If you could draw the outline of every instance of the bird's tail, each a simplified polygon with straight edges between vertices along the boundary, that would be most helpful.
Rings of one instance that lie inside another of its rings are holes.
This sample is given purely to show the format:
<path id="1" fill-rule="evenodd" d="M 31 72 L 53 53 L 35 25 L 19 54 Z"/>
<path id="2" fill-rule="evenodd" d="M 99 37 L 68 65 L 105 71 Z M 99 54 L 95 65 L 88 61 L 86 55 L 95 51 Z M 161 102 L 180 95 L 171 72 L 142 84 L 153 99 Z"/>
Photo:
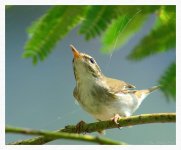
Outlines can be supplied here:
<path id="1" fill-rule="evenodd" d="M 138 98 L 141 103 L 143 100 L 144 99 L 152 92 L 160 88 L 162 86 L 158 85 L 160 86 L 154 86 L 150 88 L 143 90 L 137 90 L 135 93 L 136 97 Z"/>
<path id="2" fill-rule="evenodd" d="M 150 88 L 146 89 L 148 90 L 148 93 L 150 93 L 158 89 L 160 89 L 161 85 L 157 85 L 159 86 L 154 86 Z"/>

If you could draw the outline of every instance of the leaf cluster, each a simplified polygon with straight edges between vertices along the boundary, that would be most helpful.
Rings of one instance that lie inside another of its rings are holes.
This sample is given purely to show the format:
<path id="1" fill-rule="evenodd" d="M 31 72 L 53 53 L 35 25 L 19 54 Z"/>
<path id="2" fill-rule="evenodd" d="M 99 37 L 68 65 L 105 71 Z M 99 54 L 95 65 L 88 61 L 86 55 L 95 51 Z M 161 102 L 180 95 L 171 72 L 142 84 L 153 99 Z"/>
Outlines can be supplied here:
<path id="1" fill-rule="evenodd" d="M 111 52 L 127 43 L 136 33 L 140 32 L 142 28 L 146 23 L 151 15 L 154 15 L 156 19 L 152 28 L 150 32 L 144 37 L 140 41 L 128 56 L 128 59 L 136 61 L 141 60 L 147 57 L 155 54 L 160 53 L 166 52 L 170 50 L 175 50 L 176 44 L 176 7 L 172 5 L 163 6 L 159 5 L 150 6 L 142 5 L 129 6 L 125 5 L 122 6 L 118 5 L 114 6 L 110 5 L 92 6 L 84 6 L 68 5 L 66 6 L 62 5 L 60 6 L 54 6 L 49 9 L 45 14 L 38 19 L 29 27 L 28 32 L 29 38 L 25 45 L 25 50 L 23 54 L 23 58 L 32 58 L 35 65 L 40 60 L 44 60 L 52 51 L 57 42 L 61 41 L 74 27 L 80 25 L 79 32 L 80 34 L 84 35 L 85 39 L 90 40 L 100 35 L 102 44 L 101 52 L 107 53 Z M 168 87 L 166 83 L 173 82 L 172 85 L 176 85 L 176 72 L 176 68 L 174 71 L 173 67 L 168 67 L 168 69 L 164 75 L 160 78 L 159 83 L 162 84 L 162 91 L 170 97 L 175 98 L 175 92 L 171 91 Z"/>
<path id="2" fill-rule="evenodd" d="M 32 57 L 34 65 L 35 64 L 36 64 L 38 60 L 44 60 L 52 50 L 56 43 L 60 40 L 64 38 L 68 32 L 74 28 L 82 19 L 81 17 L 83 17 L 85 13 L 86 7 L 78 6 L 54 6 L 44 15 L 35 22 L 34 22 L 32 26 L 28 29 L 29 39 L 25 45 L 25 51 L 23 55 L 24 58 Z"/>

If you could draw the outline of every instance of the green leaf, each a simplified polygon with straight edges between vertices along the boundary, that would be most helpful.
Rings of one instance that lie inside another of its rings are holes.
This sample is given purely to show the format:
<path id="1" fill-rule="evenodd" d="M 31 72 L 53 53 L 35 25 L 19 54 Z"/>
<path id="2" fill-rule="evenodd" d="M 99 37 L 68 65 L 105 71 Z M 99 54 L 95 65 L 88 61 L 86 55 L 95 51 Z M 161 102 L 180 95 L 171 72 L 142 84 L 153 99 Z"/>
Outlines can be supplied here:
<path id="1" fill-rule="evenodd" d="M 104 6 L 91 6 L 87 12 L 87 16 L 86 14 L 85 19 L 82 24 L 80 28 L 80 33 L 85 35 L 85 37 L 87 40 L 101 34 L 101 32 L 105 30 L 111 21 L 113 19 L 118 16 L 119 12 L 117 8 L 119 6 L 111 6 L 105 5 L 107 6 L 102 5 Z"/>
<path id="2" fill-rule="evenodd" d="M 105 32 L 103 36 L 102 37 L 102 46 L 101 50 L 104 52 L 110 52 L 114 50 L 119 47 L 123 46 L 134 34 L 140 30 L 140 29 L 144 24 L 148 17 L 148 15 L 145 15 L 139 11 L 133 15 L 121 15 L 117 20 L 116 18 Z"/>
<path id="3" fill-rule="evenodd" d="M 128 58 L 132 60 L 140 60 L 154 54 L 162 52 L 165 52 L 172 49 L 173 48 L 175 48 L 176 44 L 176 37 L 175 32 L 172 31 L 175 29 L 173 29 L 168 26 L 161 26 L 161 27 L 151 32 L 151 34 L 147 36 L 141 41 L 139 45 L 135 47 L 129 55 Z"/>
<path id="4" fill-rule="evenodd" d="M 129 55 L 128 58 L 132 60 L 140 60 L 154 54 L 156 54 L 161 52 L 165 52 L 172 49 L 176 47 L 176 15 L 174 10 L 173 13 L 170 9 L 167 13 L 165 7 L 162 7 L 159 14 L 156 22 L 154 26 L 152 32 L 151 30 L 150 34 L 143 38 L 139 44 L 139 45 L 136 46 Z"/>
<path id="5" fill-rule="evenodd" d="M 65 37 L 66 34 L 70 31 L 81 21 L 85 14 L 86 6 L 82 7 L 83 6 L 54 6 L 43 16 L 36 22 L 33 23 L 32 27 L 30 27 L 28 31 L 30 39 L 27 42 L 25 46 L 25 50 L 23 56 L 24 57 L 32 57 L 33 61 L 33 63 L 37 63 L 38 60 L 44 60 L 49 53 L 51 52 L 53 47 L 54 47 L 58 40 L 60 40 Z"/>
<path id="6" fill-rule="evenodd" d="M 173 24 L 171 23 L 175 24 L 176 22 L 176 6 L 162 6 L 158 15 L 159 18 L 161 23 L 166 24 Z"/>
<path id="7" fill-rule="evenodd" d="M 165 95 L 168 99 L 172 98 L 173 100 L 177 100 L 175 99 L 176 97 L 176 64 L 175 62 L 171 64 L 167 69 L 160 79 L 159 82 L 161 86 L 161 89 Z"/>
<path id="8" fill-rule="evenodd" d="M 46 15 L 41 16 L 38 20 L 37 20 L 33 22 L 31 26 L 27 29 L 27 31 L 29 38 L 32 38 L 33 34 L 35 33 L 37 29 L 41 24 L 43 20 Z"/>
<path id="9" fill-rule="evenodd" d="M 88 40 L 95 37 L 100 34 L 107 29 L 112 21 L 113 20 L 119 16 L 123 16 L 126 14 L 133 15 L 138 12 L 141 11 L 145 14 L 149 14 L 155 12 L 161 6 L 155 6 L 149 7 L 151 6 L 138 5 L 134 6 L 126 5 L 120 5 L 122 6 L 116 5 L 103 5 L 101 6 L 90 6 L 84 21 L 83 22 L 80 29 L 80 33 L 85 35 L 85 38 Z"/>

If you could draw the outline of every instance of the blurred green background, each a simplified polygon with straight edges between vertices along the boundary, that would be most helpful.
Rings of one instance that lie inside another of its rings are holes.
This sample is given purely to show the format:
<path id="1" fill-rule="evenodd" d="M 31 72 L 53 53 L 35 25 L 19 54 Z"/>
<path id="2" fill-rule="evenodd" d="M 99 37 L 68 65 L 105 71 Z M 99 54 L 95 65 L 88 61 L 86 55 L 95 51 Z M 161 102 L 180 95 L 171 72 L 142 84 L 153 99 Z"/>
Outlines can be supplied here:
<path id="1" fill-rule="evenodd" d="M 175 49 L 169 50 L 165 53 L 160 53 L 144 59 L 140 61 L 131 61 L 126 58 L 142 39 L 146 35 L 149 33 L 155 22 L 156 18 L 154 14 L 149 15 L 147 20 L 138 32 L 134 33 L 126 44 L 119 45 L 120 41 L 116 42 L 118 36 L 123 38 L 129 34 L 122 31 L 130 26 L 124 25 L 125 29 L 114 36 L 112 47 L 106 49 L 109 46 L 103 45 L 104 36 L 102 39 L 98 36 L 87 41 L 82 34 L 77 34 L 82 25 L 77 26 L 71 31 L 52 49 L 55 51 L 49 54 L 48 58 L 34 66 L 30 59 L 23 59 L 22 55 L 24 52 L 24 46 L 27 41 L 32 38 L 27 35 L 27 29 L 37 18 L 42 16 L 51 6 L 14 6 L 6 9 L 6 73 L 6 124 L 22 127 L 50 130 L 56 130 L 70 124 L 75 124 L 82 120 L 86 122 L 94 122 L 95 120 L 85 112 L 76 104 L 72 93 L 75 85 L 72 66 L 72 53 L 68 45 L 72 44 L 81 51 L 89 54 L 94 57 L 105 75 L 125 81 L 136 85 L 137 89 L 144 89 L 158 84 L 158 81 L 170 64 L 175 61 L 176 57 Z M 120 140 L 130 144 L 176 144 L 176 124 L 147 124 L 120 129 L 115 129 L 107 130 L 105 136 L 116 140 Z M 176 112 L 176 105 L 175 101 L 168 101 L 164 94 L 159 90 L 147 97 L 135 114 L 153 113 L 162 112 Z M 6 134 L 6 143 L 28 138 L 33 136 L 29 136 L 10 134 Z M 69 140 L 57 140 L 46 144 L 91 144 L 84 142 L 80 142 Z M 112 27 L 116 26 L 119 30 L 120 23 L 114 23 Z M 129 24 L 131 25 L 135 19 L 134 14 Z M 111 53 L 105 53 L 105 49 L 108 51 L 112 49 Z M 143 15 L 144 11 L 137 12 Z M 90 39 L 89 34 L 85 38 Z M 146 41 L 144 45 L 150 45 Z M 92 133 L 93 136 L 99 133 Z M 165 36 L 171 36 L 165 33 Z M 110 34 L 108 30 L 106 34 Z"/>

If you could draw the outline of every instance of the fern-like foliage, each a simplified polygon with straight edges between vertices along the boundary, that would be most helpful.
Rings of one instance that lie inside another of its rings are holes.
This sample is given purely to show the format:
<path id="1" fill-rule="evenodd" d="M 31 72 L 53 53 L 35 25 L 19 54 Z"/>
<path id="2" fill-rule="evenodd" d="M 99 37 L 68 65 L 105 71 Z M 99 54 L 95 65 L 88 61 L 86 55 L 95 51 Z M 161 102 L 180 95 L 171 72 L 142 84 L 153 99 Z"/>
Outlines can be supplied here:
<path id="1" fill-rule="evenodd" d="M 162 7 L 159 12 L 157 20 L 153 29 L 150 33 L 150 34 L 143 38 L 139 44 L 135 47 L 129 55 L 128 58 L 132 60 L 140 60 L 154 54 L 162 52 L 165 52 L 171 49 L 176 47 L 176 12 L 174 9 L 176 7 L 171 7 L 172 9 L 168 9 L 168 7 Z"/>
<path id="2" fill-rule="evenodd" d="M 32 26 L 29 30 L 29 35 L 30 39 L 27 42 L 25 46 L 25 51 L 23 55 L 23 57 L 27 58 L 28 57 L 32 57 L 33 59 L 33 63 L 36 64 L 38 60 L 38 59 L 43 60 L 52 50 L 58 40 L 60 40 L 70 31 L 80 22 L 85 13 L 86 7 L 78 6 L 54 6 L 42 17 L 35 23 Z"/>
<path id="3" fill-rule="evenodd" d="M 105 5 L 107 6 L 91 6 L 87 12 L 87 13 L 83 22 L 82 23 L 80 30 L 80 33 L 84 35 L 87 40 L 101 34 L 107 27 L 110 24 L 111 20 L 112 20 L 118 16 L 119 12 L 117 8 L 119 6 L 111 6 Z"/>
<path id="4" fill-rule="evenodd" d="M 114 50 L 119 47 L 123 46 L 135 33 L 139 31 L 139 30 L 144 24 L 148 17 L 148 15 L 146 15 L 142 14 L 141 10 L 136 13 L 132 15 L 121 15 L 117 20 L 116 18 L 105 32 L 102 37 L 102 46 L 101 50 L 104 52 L 110 52 Z"/>
<path id="5" fill-rule="evenodd" d="M 134 6 L 126 5 L 122 6 L 116 5 L 117 6 L 107 5 L 103 5 L 101 6 L 90 6 L 85 17 L 84 21 L 83 21 L 80 29 L 80 33 L 83 34 L 84 34 L 85 38 L 88 40 L 102 34 L 109 26 L 112 21 L 120 16 L 124 17 L 125 15 L 125 14 L 133 16 L 136 13 L 143 10 L 144 14 L 148 14 L 158 9 L 161 6 L 151 6 L 153 7 L 141 5 Z"/>
<path id="6" fill-rule="evenodd" d="M 80 23 L 80 28 L 79 32 L 84 35 L 87 40 L 88 40 L 97 36 L 102 35 L 102 52 L 109 52 L 114 50 L 128 42 L 131 37 L 143 26 L 150 14 L 155 14 L 157 18 L 154 26 L 149 34 L 141 40 L 141 41 L 133 50 L 129 55 L 128 58 L 132 60 L 141 60 L 147 57 L 161 52 L 165 52 L 172 49 L 173 51 L 176 46 L 176 6 L 159 6 L 161 5 L 149 6 L 139 5 L 133 6 L 129 5 L 119 6 L 120 5 L 113 6 L 109 5 L 93 6 L 68 6 L 55 6 L 50 9 L 45 14 L 32 24 L 32 26 L 28 29 L 29 39 L 25 46 L 25 50 L 23 55 L 25 58 L 30 57 L 33 59 L 33 63 L 36 64 L 38 60 L 44 60 L 52 50 L 56 43 L 64 38 L 74 27 Z M 175 89 L 170 89 L 169 82 L 173 86 L 175 85 L 176 75 L 173 70 L 175 69 L 173 63 L 171 66 L 159 81 L 163 85 L 162 90 L 165 94 L 165 95 L 173 97 L 175 96 Z"/>
<path id="7" fill-rule="evenodd" d="M 161 89 L 165 95 L 169 100 L 171 97 L 174 101 L 176 97 L 176 64 L 175 62 L 171 64 L 160 79 L 159 82 L 161 86 L 162 84 Z"/>
<path id="8" fill-rule="evenodd" d="M 142 40 L 140 44 L 134 48 L 134 50 L 129 54 L 128 58 L 132 60 L 140 60 L 146 57 L 157 53 L 164 52 L 170 50 L 172 49 L 170 48 L 175 48 L 176 45 L 175 40 L 176 42 L 176 37 L 175 32 L 172 31 L 176 30 L 170 26 L 162 26 L 152 31 L 151 34 L 150 34 Z"/>

